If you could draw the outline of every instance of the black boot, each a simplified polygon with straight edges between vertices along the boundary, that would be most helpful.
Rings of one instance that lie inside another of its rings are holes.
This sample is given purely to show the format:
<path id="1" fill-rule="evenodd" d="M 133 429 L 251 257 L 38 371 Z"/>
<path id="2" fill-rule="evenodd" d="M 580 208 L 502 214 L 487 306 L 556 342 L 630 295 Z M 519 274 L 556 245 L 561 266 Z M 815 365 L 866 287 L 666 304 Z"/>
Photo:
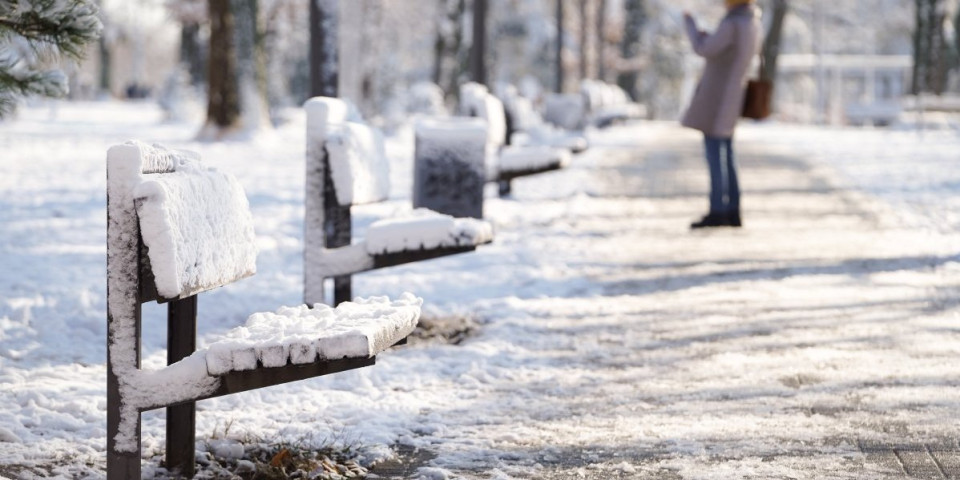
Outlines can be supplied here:
<path id="1" fill-rule="evenodd" d="M 739 212 L 735 212 L 731 213 L 711 213 L 703 217 L 700 221 L 692 223 L 689 228 L 693 229 L 728 226 L 735 227 L 740 227 L 742 224 Z"/>
<path id="2" fill-rule="evenodd" d="M 728 221 L 729 221 L 728 225 L 732 227 L 741 227 L 742 225 L 741 219 L 739 211 L 728 214 Z"/>

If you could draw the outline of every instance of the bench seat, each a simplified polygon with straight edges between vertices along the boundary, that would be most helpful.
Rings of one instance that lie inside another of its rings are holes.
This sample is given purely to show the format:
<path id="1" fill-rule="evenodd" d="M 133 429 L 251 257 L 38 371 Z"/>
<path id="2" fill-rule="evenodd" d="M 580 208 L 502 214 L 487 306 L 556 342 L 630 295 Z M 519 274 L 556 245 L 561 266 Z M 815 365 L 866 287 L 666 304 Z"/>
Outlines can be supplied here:
<path id="1" fill-rule="evenodd" d="M 499 163 L 500 178 L 511 178 L 531 174 L 528 172 L 541 172 L 563 168 L 569 164 L 571 156 L 568 150 L 543 146 L 507 146 L 500 152 Z"/>
<path id="2" fill-rule="evenodd" d="M 312 266 L 331 276 L 356 274 L 366 271 L 474 251 L 479 246 L 493 242 L 493 228 L 490 222 L 471 218 L 458 218 L 421 208 L 413 210 L 405 215 L 375 221 L 367 229 L 365 238 L 350 245 L 336 248 L 326 249 L 315 257 Z"/>
<path id="3" fill-rule="evenodd" d="M 365 244 L 367 252 L 372 255 L 388 254 L 414 250 L 424 250 L 447 247 L 474 247 L 491 242 L 493 238 L 493 228 L 489 222 L 472 218 L 458 218 L 421 208 L 414 210 L 404 216 L 378 220 L 368 227 L 365 237 Z"/>
<path id="4" fill-rule="evenodd" d="M 512 144 L 516 145 L 543 146 L 566 149 L 575 154 L 585 152 L 589 145 L 587 139 L 581 134 L 574 132 L 569 132 L 558 129 L 549 125 L 544 124 L 529 128 L 523 131 L 514 133 L 512 137 Z"/>
<path id="5" fill-rule="evenodd" d="M 345 302 L 334 308 L 320 304 L 312 308 L 302 305 L 295 307 L 283 307 L 274 312 L 265 312 L 252 314 L 245 324 L 226 333 L 223 338 L 211 344 L 204 353 L 207 373 L 212 376 L 220 376 L 232 371 L 245 371 L 262 367 L 274 368 L 292 364 L 298 365 L 349 358 L 370 358 L 402 340 L 413 331 L 417 324 L 422 299 L 406 294 L 394 302 L 384 297 L 359 298 L 352 302 Z"/>

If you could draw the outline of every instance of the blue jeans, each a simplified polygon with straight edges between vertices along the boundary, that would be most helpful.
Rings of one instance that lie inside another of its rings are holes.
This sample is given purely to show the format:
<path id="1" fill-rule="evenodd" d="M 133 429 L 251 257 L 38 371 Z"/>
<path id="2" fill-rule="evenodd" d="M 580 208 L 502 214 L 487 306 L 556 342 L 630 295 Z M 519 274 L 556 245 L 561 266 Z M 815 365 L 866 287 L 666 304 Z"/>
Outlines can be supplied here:
<path id="1" fill-rule="evenodd" d="M 705 143 L 706 157 L 709 168 L 710 178 L 710 213 L 717 214 L 726 214 L 739 213 L 740 195 L 736 165 L 734 159 L 732 145 L 732 138 L 722 138 L 705 136 Z"/>

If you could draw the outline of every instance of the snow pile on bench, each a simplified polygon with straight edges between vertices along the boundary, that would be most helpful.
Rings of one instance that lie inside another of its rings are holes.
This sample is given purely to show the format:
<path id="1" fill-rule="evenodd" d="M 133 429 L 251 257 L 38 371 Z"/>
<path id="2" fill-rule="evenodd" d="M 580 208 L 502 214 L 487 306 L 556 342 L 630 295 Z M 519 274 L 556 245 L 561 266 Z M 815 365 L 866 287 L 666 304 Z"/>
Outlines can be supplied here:
<path id="1" fill-rule="evenodd" d="M 571 157 L 569 150 L 542 146 L 523 146 L 521 147 L 506 147 L 501 151 L 499 159 L 501 172 L 515 172 L 537 170 L 553 167 L 563 167 L 569 164 Z"/>
<path id="2" fill-rule="evenodd" d="M 581 84 L 581 92 L 586 100 L 590 116 L 590 122 L 596 126 L 603 127 L 617 121 L 643 118 L 647 114 L 644 106 L 632 101 L 626 91 L 617 85 L 595 80 L 584 80 Z"/>
<path id="3" fill-rule="evenodd" d="M 443 89 L 436 84 L 426 81 L 420 81 L 412 85 L 408 93 L 407 100 L 406 111 L 411 114 L 419 114 L 433 116 L 447 115 Z"/>
<path id="4" fill-rule="evenodd" d="M 389 165 L 382 136 L 379 131 L 361 123 L 348 122 L 341 125 L 330 125 L 327 133 L 326 146 L 333 181 L 338 203 L 342 206 L 346 206 L 373 203 L 387 199 L 389 195 Z"/>
<path id="5" fill-rule="evenodd" d="M 202 166 L 197 162 L 182 158 L 175 164 L 173 173 L 144 175 L 142 181 L 133 190 L 143 240 L 148 249 L 148 255 L 158 294 L 164 298 L 173 299 L 232 282 L 255 273 L 257 249 L 252 216 L 242 187 L 233 176 Z"/>
<path id="6" fill-rule="evenodd" d="M 579 94 L 561 94 L 555 93 L 544 96 L 543 117 L 545 121 L 558 127 L 568 130 L 578 130 L 583 128 L 586 115 L 587 106 L 584 97 Z"/>
<path id="7" fill-rule="evenodd" d="M 337 360 L 345 358 L 370 358 L 385 350 L 409 335 L 418 323 L 422 299 L 406 292 L 395 302 L 386 297 L 357 298 L 354 302 L 345 302 L 334 308 L 319 303 L 311 309 L 304 305 L 297 307 L 283 307 L 274 312 L 257 313 L 250 316 L 245 325 L 229 331 L 224 338 L 211 344 L 205 353 L 207 371 L 210 376 L 224 375 L 229 372 L 251 370 L 261 367 L 279 367 L 289 364 L 306 364 L 321 360 Z"/>
<path id="8" fill-rule="evenodd" d="M 470 82 L 461 86 L 461 109 L 467 116 L 476 116 L 483 119 L 487 122 L 487 140 L 489 144 L 502 145 L 505 141 L 507 132 L 505 112 L 502 102 L 490 93 L 485 86 L 477 83 Z"/>
<path id="9" fill-rule="evenodd" d="M 405 251 L 449 247 L 475 246 L 491 242 L 493 238 L 493 228 L 489 222 L 472 218 L 457 218 L 422 208 L 413 210 L 405 216 L 380 220 L 371 224 L 366 233 L 365 241 L 367 252 L 373 255 Z"/>
<path id="10" fill-rule="evenodd" d="M 575 153 L 582 152 L 588 148 L 588 142 L 583 136 L 575 133 L 565 131 L 548 124 L 540 124 L 526 129 L 524 131 L 515 133 L 512 138 L 514 145 L 521 146 L 531 146 L 536 145 L 567 149 Z"/>

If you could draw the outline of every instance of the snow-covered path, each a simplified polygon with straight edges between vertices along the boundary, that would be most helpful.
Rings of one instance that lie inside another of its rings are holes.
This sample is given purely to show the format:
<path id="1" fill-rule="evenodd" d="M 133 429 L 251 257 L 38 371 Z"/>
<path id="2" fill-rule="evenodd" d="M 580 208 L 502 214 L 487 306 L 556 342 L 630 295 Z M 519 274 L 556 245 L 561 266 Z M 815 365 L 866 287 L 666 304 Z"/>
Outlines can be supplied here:
<path id="1" fill-rule="evenodd" d="M 540 198 L 520 198 L 517 208 L 538 212 L 538 228 L 523 231 L 516 247 L 528 261 L 515 269 L 535 268 L 548 272 L 527 288 L 548 293 L 479 302 L 481 315 L 489 319 L 478 336 L 458 348 L 468 365 L 448 385 L 468 402 L 424 415 L 441 432 L 424 435 L 439 455 L 435 462 L 536 478 L 567 478 L 574 472 L 594 478 L 899 478 L 925 468 L 958 475 L 957 421 L 960 332 L 956 328 L 959 236 L 944 225 L 934 231 L 896 223 L 909 212 L 897 212 L 890 203 L 852 189 L 834 169 L 805 159 L 810 154 L 788 137 L 780 144 L 747 138 L 741 142 L 747 229 L 689 233 L 685 225 L 703 209 L 703 173 L 696 136 L 651 125 L 633 147 L 595 151 L 581 173 L 580 193 L 566 199 L 564 214 L 546 215 L 553 204 Z"/>
<path id="2" fill-rule="evenodd" d="M 406 289 L 426 298 L 426 320 L 473 326 L 461 343 L 421 340 L 382 355 L 373 368 L 199 403 L 198 428 L 202 451 L 211 437 L 362 445 L 368 458 L 390 456 L 390 448 L 422 449 L 412 470 L 428 478 L 898 478 L 960 472 L 957 428 L 960 417 L 960 330 L 956 327 L 960 281 L 960 188 L 948 166 L 960 145 L 957 134 L 832 130 L 746 125 L 738 139 L 744 189 L 744 228 L 691 233 L 686 226 L 705 209 L 705 175 L 698 136 L 666 124 L 646 123 L 593 134 L 596 147 L 565 171 L 517 181 L 514 200 L 487 199 L 486 214 L 498 227 L 496 242 L 473 253 L 357 276 L 354 293 L 398 295 Z M 303 118 L 262 139 L 236 144 L 190 143 L 191 126 L 160 124 L 155 110 L 123 104 L 64 105 L 54 121 L 41 109 L 28 110 L 18 121 L 0 123 L 0 264 L 0 475 L 102 476 L 104 451 L 104 254 L 103 159 L 107 146 L 133 136 L 200 151 L 206 160 L 239 176 L 251 200 L 261 252 L 257 276 L 201 297 L 201 337 L 212 339 L 253 312 L 301 300 Z M 403 207 L 409 198 L 410 140 L 401 134 L 390 142 L 395 164 L 393 202 L 358 211 L 359 228 L 378 215 Z M 145 321 L 145 364 L 160 365 L 164 356 L 160 309 L 153 309 Z M 145 450 L 148 472 L 162 449 L 162 415 L 145 414 Z"/>

